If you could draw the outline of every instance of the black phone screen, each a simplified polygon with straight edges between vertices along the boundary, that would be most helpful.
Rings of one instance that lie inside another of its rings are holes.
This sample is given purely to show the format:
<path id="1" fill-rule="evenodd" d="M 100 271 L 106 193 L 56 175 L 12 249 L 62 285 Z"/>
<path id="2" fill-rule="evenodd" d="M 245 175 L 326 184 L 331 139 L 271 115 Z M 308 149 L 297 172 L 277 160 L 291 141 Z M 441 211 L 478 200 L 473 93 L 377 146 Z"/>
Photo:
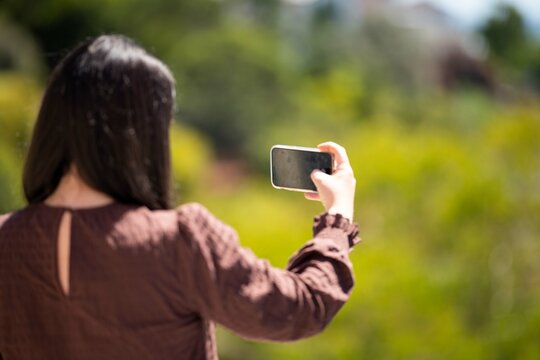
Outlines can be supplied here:
<path id="1" fill-rule="evenodd" d="M 278 147 L 274 147 L 271 151 L 271 168 L 272 183 L 275 187 L 292 189 L 316 191 L 316 187 L 310 176 L 313 170 L 318 169 L 328 174 L 332 174 L 332 166 L 333 160 L 330 153 Z"/>

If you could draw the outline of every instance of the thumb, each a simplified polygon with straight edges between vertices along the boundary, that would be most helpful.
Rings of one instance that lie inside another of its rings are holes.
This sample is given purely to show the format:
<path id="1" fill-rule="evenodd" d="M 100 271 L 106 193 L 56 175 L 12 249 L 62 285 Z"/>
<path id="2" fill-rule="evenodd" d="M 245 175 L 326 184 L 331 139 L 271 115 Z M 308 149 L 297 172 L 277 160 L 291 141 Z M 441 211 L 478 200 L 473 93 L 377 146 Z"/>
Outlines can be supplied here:
<path id="1" fill-rule="evenodd" d="M 311 174 L 311 178 L 314 183 L 318 186 L 328 181 L 328 180 L 331 176 L 319 170 L 314 170 Z"/>

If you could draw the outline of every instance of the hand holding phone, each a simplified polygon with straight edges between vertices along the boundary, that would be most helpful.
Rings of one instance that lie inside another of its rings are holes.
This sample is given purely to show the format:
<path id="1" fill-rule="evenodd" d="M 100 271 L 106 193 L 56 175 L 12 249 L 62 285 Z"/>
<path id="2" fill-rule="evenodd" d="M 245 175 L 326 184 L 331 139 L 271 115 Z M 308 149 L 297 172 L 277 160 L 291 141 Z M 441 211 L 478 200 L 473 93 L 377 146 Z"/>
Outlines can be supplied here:
<path id="1" fill-rule="evenodd" d="M 304 192 L 307 199 L 321 201 L 328 213 L 333 214 L 338 213 L 352 221 L 353 217 L 355 185 L 356 181 L 345 149 L 341 146 L 332 142 L 321 143 L 317 148 L 309 148 L 293 146 L 277 145 L 271 148 L 271 181 L 273 186 L 277 188 Z"/>
<path id="2" fill-rule="evenodd" d="M 324 142 L 317 147 L 322 151 L 332 153 L 335 161 L 335 168 L 332 175 L 316 170 L 311 175 L 313 181 L 318 189 L 318 193 L 305 193 L 305 197 L 312 200 L 318 200 L 322 202 L 327 212 L 331 214 L 340 214 L 352 221 L 354 212 L 354 198 L 356 181 L 345 149 L 341 146 L 332 142 Z"/>

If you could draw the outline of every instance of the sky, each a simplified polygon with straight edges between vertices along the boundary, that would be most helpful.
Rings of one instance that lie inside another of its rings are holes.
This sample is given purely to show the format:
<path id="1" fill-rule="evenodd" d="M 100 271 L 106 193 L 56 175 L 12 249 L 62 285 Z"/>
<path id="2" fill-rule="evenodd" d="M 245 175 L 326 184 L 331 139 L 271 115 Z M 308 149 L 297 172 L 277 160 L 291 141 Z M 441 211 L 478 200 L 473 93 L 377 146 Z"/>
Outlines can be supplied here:
<path id="1" fill-rule="evenodd" d="M 410 4 L 425 2 L 431 3 L 445 11 L 465 26 L 470 27 L 475 27 L 481 23 L 492 14 L 501 0 L 398 0 L 398 2 Z M 525 17 L 528 24 L 535 32 L 540 33 L 540 0 L 505 0 L 504 2 L 514 5 L 521 13 Z"/>

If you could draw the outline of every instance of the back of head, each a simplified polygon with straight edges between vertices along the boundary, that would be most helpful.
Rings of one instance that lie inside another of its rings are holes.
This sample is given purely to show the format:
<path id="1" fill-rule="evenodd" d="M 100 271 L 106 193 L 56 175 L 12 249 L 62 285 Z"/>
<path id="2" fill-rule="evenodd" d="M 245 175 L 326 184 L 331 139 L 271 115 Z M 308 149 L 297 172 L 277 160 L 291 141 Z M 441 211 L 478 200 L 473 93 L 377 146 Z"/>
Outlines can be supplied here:
<path id="1" fill-rule="evenodd" d="M 73 163 L 79 175 L 89 186 L 110 196 L 121 202 L 144 205 L 152 209 L 170 208 L 172 204 L 169 139 L 169 128 L 174 109 L 174 79 L 166 66 L 128 38 L 109 34 L 85 42 L 70 52 L 54 70 L 45 91 L 26 161 L 23 179 L 24 192 L 29 203 L 42 202 L 55 190 L 63 176 Z"/>

